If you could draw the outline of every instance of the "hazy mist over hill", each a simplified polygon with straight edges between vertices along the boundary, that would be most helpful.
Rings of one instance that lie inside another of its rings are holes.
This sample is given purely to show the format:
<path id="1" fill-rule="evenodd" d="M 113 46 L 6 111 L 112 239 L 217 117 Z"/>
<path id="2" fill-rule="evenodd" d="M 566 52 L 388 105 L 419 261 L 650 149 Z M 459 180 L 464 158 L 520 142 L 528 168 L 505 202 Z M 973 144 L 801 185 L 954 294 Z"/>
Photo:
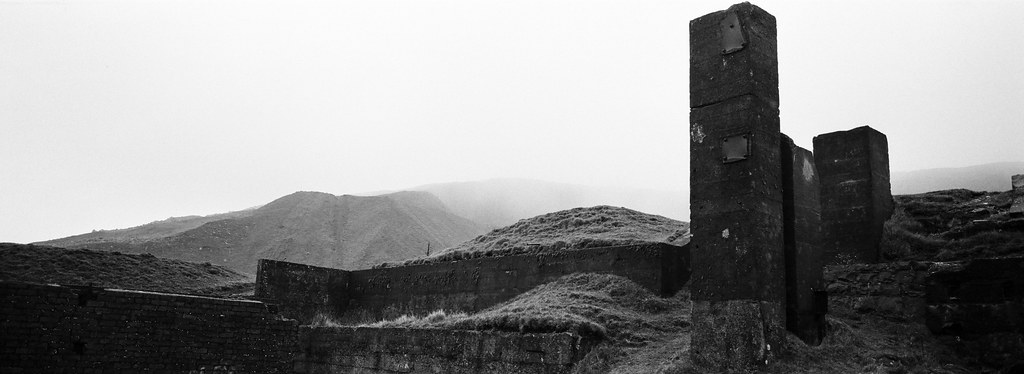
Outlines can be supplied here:
<path id="1" fill-rule="evenodd" d="M 996 192 L 1011 190 L 1011 176 L 1017 174 L 1024 174 L 1024 162 L 1002 162 L 955 168 L 944 168 L 920 170 L 901 172 L 891 172 L 891 189 L 893 194 L 911 194 L 961 188 L 977 191 L 991 191 Z"/>
<path id="2" fill-rule="evenodd" d="M 490 180 L 432 184 L 411 188 L 411 190 L 426 191 L 435 195 L 454 213 L 493 228 L 512 224 L 519 220 L 544 214 L 573 208 L 603 205 L 622 207 L 646 213 L 659 215 L 682 221 L 689 221 L 688 191 L 668 191 L 649 189 L 598 187 L 523 179 L 492 179 Z"/>

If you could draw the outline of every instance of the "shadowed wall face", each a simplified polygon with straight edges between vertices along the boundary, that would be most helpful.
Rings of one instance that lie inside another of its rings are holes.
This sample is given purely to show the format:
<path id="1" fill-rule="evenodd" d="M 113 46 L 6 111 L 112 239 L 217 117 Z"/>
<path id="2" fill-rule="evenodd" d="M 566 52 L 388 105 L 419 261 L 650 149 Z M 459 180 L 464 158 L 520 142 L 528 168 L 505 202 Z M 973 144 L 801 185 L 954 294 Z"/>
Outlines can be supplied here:
<path id="1" fill-rule="evenodd" d="M 884 222 L 892 215 L 893 203 L 890 188 L 887 139 L 885 135 L 867 126 L 820 135 L 814 138 L 814 148 L 821 187 L 821 204 L 822 230 L 826 264 L 875 263 L 879 261 L 879 248 Z"/>
<path id="2" fill-rule="evenodd" d="M 732 371 L 766 363 L 781 346 L 785 327 L 784 303 L 785 293 L 784 274 L 782 186 L 779 147 L 778 81 L 775 20 L 773 16 L 748 2 L 695 19 L 690 23 L 691 167 L 692 268 L 693 332 L 691 354 L 695 364 L 712 371 Z"/>
<path id="3" fill-rule="evenodd" d="M 321 313 L 346 323 L 357 323 L 395 318 L 404 314 L 425 315 L 437 310 L 474 312 L 510 299 L 539 285 L 573 273 L 606 273 L 625 277 L 659 294 L 672 295 L 685 285 L 689 276 L 689 248 L 659 243 L 637 245 L 596 248 L 549 253 L 494 257 L 386 268 L 345 271 L 264 259 L 260 260 L 256 288 L 256 299 L 280 305 L 281 314 L 306 322 Z"/>
<path id="4" fill-rule="evenodd" d="M 818 180 L 813 153 L 795 145 L 788 136 L 782 135 L 780 152 L 782 160 L 784 215 L 784 226 L 786 293 L 786 321 L 787 329 L 809 344 L 815 345 L 820 343 L 825 331 L 825 322 L 824 317 L 827 310 L 827 298 L 824 285 L 822 255 L 820 244 L 820 209 Z"/>

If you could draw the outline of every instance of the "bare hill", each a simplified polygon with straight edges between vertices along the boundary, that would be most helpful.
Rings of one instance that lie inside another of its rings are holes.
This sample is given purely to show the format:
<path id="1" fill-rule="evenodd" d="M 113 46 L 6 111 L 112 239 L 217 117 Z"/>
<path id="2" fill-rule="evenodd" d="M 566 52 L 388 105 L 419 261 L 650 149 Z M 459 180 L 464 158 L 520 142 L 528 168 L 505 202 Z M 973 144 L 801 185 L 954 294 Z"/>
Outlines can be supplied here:
<path id="1" fill-rule="evenodd" d="M 146 240 L 108 240 L 78 241 L 62 238 L 45 244 L 64 244 L 70 247 L 137 253 L 150 253 L 157 256 L 195 262 L 210 262 L 251 274 L 255 272 L 258 258 L 266 258 L 322 266 L 350 269 L 363 268 L 386 261 L 399 261 L 425 253 L 428 241 L 433 248 L 444 248 L 468 239 L 484 231 L 480 225 L 451 213 L 436 197 L 424 192 L 401 192 L 379 196 L 363 197 L 347 195 L 339 196 L 316 192 L 297 192 L 269 203 L 244 215 L 207 222 L 199 226 L 173 235 Z"/>
<path id="2" fill-rule="evenodd" d="M 216 296 L 228 296 L 252 291 L 253 281 L 251 277 L 223 267 L 207 263 L 203 264 L 160 258 L 150 255 L 137 255 L 79 249 L 68 249 L 46 246 L 0 243 L 0 281 L 10 281 L 70 285 L 90 285 L 101 287 Z"/>
<path id="3" fill-rule="evenodd" d="M 685 245 L 690 239 L 689 223 L 620 207 L 597 206 L 565 210 L 521 220 L 515 224 L 490 231 L 471 240 L 418 259 L 408 260 L 405 264 L 455 260 L 484 253 L 491 255 L 506 255 L 540 251 L 575 249 L 660 242 L 678 245 Z"/>
<path id="4" fill-rule="evenodd" d="M 207 223 L 225 219 L 246 217 L 252 215 L 256 208 L 238 211 L 204 216 L 195 215 L 180 217 L 173 217 L 130 228 L 110 230 L 97 230 L 92 232 L 44 242 L 44 243 L 61 247 L 79 246 L 90 243 L 117 242 L 137 243 L 167 237 L 197 228 Z"/>

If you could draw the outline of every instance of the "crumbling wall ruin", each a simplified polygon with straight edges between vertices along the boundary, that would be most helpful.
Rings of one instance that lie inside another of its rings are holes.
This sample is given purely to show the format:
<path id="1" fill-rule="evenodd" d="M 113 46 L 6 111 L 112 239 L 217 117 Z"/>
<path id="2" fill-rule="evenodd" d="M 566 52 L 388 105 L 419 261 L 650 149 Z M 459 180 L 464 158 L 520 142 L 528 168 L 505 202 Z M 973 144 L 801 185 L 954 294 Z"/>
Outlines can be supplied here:
<path id="1" fill-rule="evenodd" d="M 290 373 L 297 344 L 297 321 L 281 319 L 262 302 L 133 291 L 7 282 L 0 282 L 0 373 L 35 372 L 46 373 L 69 372 L 136 373 L 143 372 L 192 373 Z"/>
<path id="2" fill-rule="evenodd" d="M 284 315 L 306 321 L 320 312 L 345 323 L 357 323 L 397 317 L 403 314 L 425 315 L 437 310 L 475 312 L 509 299 L 532 288 L 568 274 L 588 272 L 621 275 L 661 295 L 671 295 L 684 286 L 689 277 L 689 253 L 687 248 L 658 243 L 652 244 L 608 247 L 546 253 L 482 258 L 458 261 L 351 271 L 315 267 L 261 259 L 255 298 L 283 306 Z"/>
<path id="3" fill-rule="evenodd" d="M 543 334 L 400 328 L 329 327 L 314 327 L 302 326 L 300 330 L 301 355 L 296 359 L 295 373 L 450 373 L 454 374 L 477 373 L 504 374 L 535 373 L 553 374 L 571 372 L 573 366 L 596 344 L 597 340 L 568 333 L 553 333 Z"/>

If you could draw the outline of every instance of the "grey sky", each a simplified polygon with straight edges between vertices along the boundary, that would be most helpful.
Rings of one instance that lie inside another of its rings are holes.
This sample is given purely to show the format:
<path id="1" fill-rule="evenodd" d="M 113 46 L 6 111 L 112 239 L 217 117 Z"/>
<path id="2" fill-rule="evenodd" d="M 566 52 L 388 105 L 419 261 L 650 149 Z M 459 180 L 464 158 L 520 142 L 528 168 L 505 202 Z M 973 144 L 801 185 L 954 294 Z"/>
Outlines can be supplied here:
<path id="1" fill-rule="evenodd" d="M 307 2 L 282 1 L 0 2 L 0 241 L 32 242 L 100 229 L 122 228 L 172 216 L 215 213 L 255 206 L 300 189 L 340 194 L 404 188 L 428 183 L 514 177 L 582 184 L 684 190 L 688 183 L 688 20 L 731 5 L 726 1 L 363 1 Z M 789 2 L 759 1 L 778 20 L 782 128 L 802 146 L 810 147 L 813 135 L 867 124 L 888 134 L 893 171 L 1024 160 L 1024 30 L 1020 21 L 1024 2 Z"/>

